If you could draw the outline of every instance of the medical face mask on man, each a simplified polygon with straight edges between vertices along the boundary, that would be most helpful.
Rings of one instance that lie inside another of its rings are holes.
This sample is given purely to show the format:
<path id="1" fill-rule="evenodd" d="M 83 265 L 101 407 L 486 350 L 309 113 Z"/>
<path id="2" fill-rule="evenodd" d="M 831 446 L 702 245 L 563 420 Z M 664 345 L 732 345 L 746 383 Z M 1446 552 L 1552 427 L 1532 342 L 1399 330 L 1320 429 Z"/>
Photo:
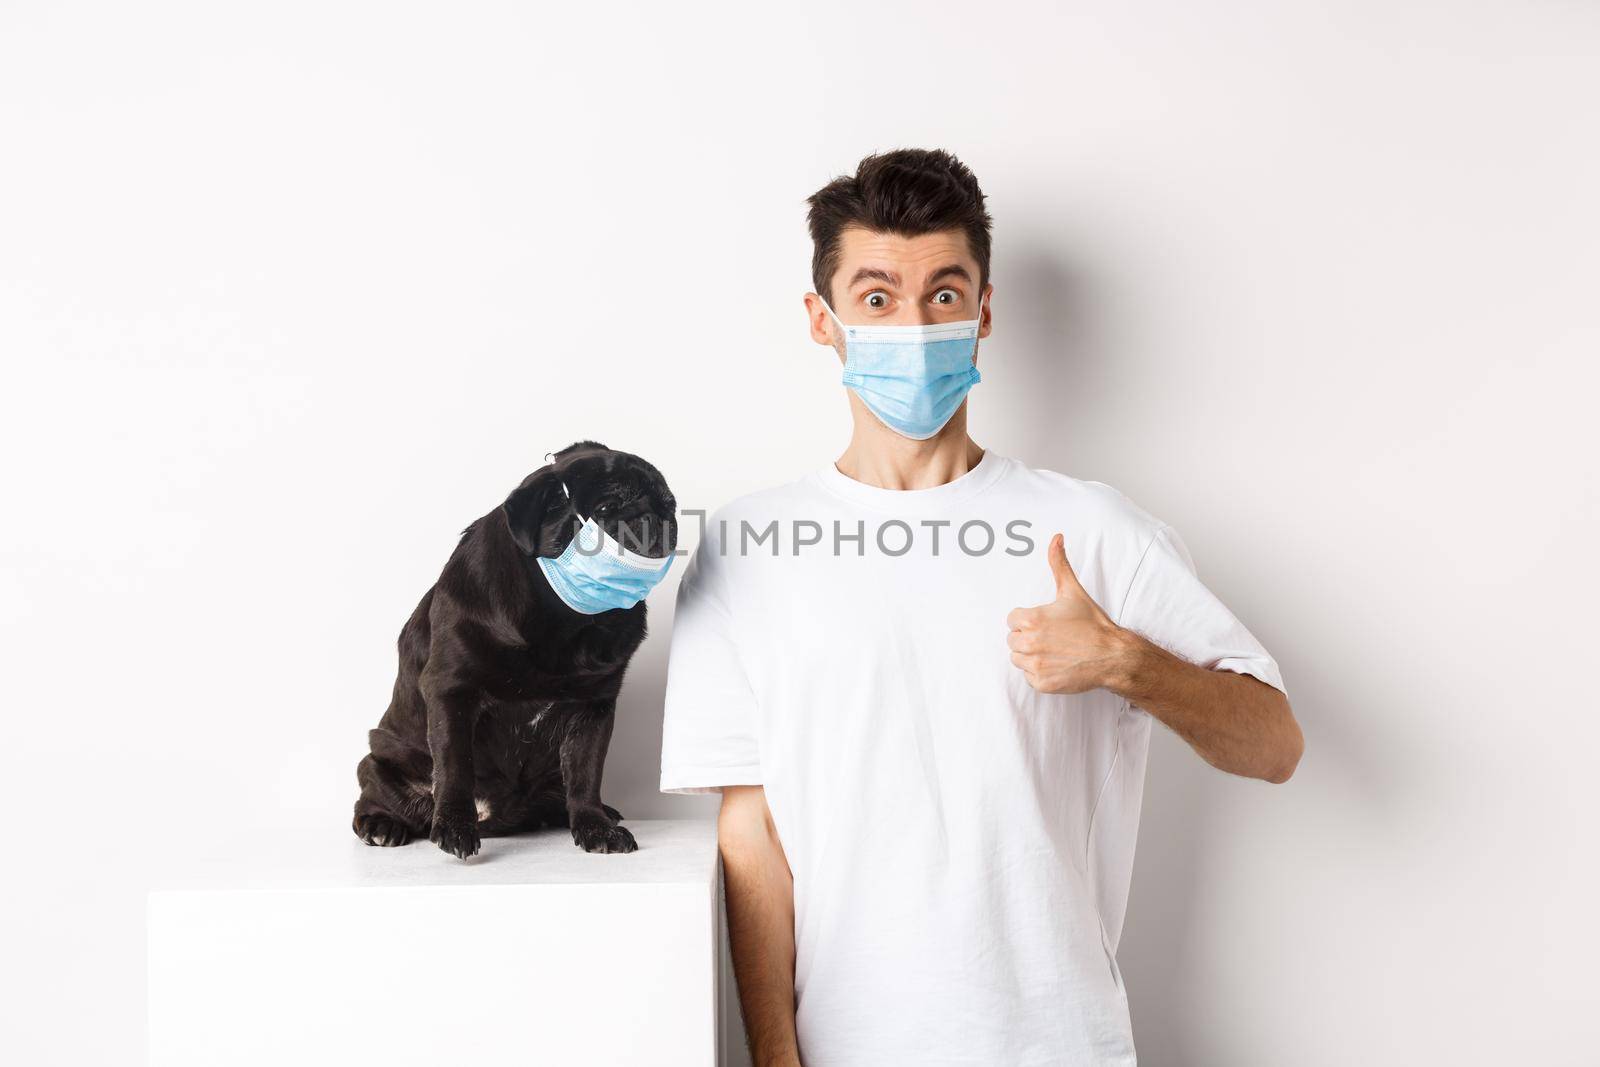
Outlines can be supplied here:
<path id="1" fill-rule="evenodd" d="M 631 552 L 604 532 L 592 517 L 585 520 L 569 544 L 557 558 L 538 557 L 537 562 L 554 592 L 567 606 L 580 613 L 591 615 L 609 610 L 631 608 L 645 597 L 662 579 L 670 567 L 673 557 L 653 558 Z"/>
<path id="2" fill-rule="evenodd" d="M 923 440 L 937 435 L 959 407 L 970 388 L 982 379 L 973 361 L 982 314 L 973 320 L 925 325 L 843 324 L 825 298 L 822 303 L 843 332 L 847 351 L 842 380 L 888 428 L 910 439 Z"/>

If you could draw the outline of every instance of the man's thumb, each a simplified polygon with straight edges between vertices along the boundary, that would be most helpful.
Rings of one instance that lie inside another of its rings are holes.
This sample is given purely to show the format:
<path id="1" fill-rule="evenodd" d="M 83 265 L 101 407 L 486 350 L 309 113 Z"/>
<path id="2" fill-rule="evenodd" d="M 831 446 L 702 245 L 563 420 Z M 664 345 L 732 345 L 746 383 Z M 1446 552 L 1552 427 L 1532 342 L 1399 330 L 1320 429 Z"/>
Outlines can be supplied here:
<path id="1" fill-rule="evenodd" d="M 1058 598 L 1069 595 L 1080 595 L 1081 588 L 1064 550 L 1064 536 L 1057 532 L 1048 546 L 1047 557 L 1055 581 Z"/>

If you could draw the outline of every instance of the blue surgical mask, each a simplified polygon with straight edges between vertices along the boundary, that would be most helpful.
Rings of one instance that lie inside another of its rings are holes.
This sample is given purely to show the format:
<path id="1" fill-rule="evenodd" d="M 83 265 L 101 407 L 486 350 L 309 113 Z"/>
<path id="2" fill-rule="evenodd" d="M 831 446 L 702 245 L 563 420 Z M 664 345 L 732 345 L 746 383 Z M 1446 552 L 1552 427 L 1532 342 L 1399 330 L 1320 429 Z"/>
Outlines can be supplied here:
<path id="1" fill-rule="evenodd" d="M 610 610 L 631 608 L 640 601 L 660 582 L 670 567 L 673 557 L 653 558 L 632 552 L 612 538 L 591 517 L 584 521 L 569 544 L 557 558 L 537 557 L 537 562 L 552 589 L 567 606 L 580 613 L 590 615 Z"/>
<path id="2" fill-rule="evenodd" d="M 974 358 L 981 317 L 973 320 L 925 325 L 844 324 L 824 299 L 823 304 L 843 332 L 846 348 L 843 381 L 888 428 L 910 439 L 923 440 L 938 434 L 960 406 L 970 388 L 981 380 Z"/>

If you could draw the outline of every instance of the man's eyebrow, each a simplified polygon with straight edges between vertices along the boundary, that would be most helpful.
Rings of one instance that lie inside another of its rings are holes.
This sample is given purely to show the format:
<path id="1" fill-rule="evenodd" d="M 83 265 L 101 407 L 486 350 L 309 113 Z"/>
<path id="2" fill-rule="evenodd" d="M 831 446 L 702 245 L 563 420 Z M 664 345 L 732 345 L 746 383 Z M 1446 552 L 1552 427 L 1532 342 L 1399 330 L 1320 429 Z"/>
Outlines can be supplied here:
<path id="1" fill-rule="evenodd" d="M 861 267 L 849 281 L 847 288 L 852 288 L 861 281 L 872 279 L 881 281 L 898 288 L 900 284 L 900 279 L 898 275 L 878 268 Z"/>
<path id="2" fill-rule="evenodd" d="M 968 271 L 962 266 L 958 264 L 951 264 L 940 268 L 931 274 L 928 279 L 927 284 L 931 285 L 935 282 L 946 277 L 958 277 L 964 279 L 970 284 L 972 280 Z"/>

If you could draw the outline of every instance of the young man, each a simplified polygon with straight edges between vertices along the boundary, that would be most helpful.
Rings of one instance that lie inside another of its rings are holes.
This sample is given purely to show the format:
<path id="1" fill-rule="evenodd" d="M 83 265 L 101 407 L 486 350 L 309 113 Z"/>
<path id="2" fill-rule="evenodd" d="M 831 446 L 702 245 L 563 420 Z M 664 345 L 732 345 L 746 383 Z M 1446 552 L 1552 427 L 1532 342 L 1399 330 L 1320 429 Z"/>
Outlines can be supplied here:
<path id="1" fill-rule="evenodd" d="M 812 339 L 839 352 L 855 427 L 842 456 L 796 482 L 743 498 L 711 516 L 679 590 L 667 685 L 661 787 L 665 792 L 722 792 L 719 831 L 735 975 L 755 1064 L 881 1067 L 902 1064 L 1134 1064 L 1135 1054 L 1125 990 L 1115 957 L 1128 892 L 1152 719 L 1162 720 L 1216 768 L 1277 783 L 1290 778 L 1303 745 L 1274 659 L 1200 580 L 1177 533 L 1107 485 L 1029 467 L 981 448 L 966 433 L 966 393 L 977 381 L 976 342 L 992 330 L 989 219 L 974 175 L 944 151 L 903 150 L 871 157 L 809 198 L 815 292 L 805 296 Z"/>

